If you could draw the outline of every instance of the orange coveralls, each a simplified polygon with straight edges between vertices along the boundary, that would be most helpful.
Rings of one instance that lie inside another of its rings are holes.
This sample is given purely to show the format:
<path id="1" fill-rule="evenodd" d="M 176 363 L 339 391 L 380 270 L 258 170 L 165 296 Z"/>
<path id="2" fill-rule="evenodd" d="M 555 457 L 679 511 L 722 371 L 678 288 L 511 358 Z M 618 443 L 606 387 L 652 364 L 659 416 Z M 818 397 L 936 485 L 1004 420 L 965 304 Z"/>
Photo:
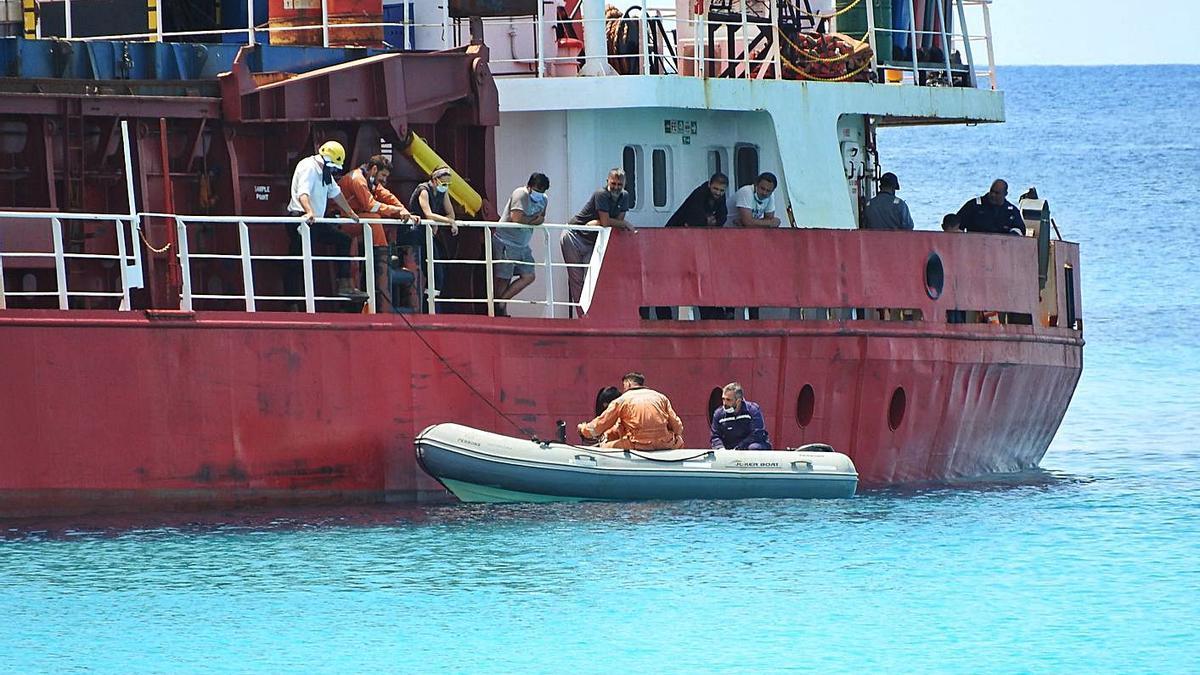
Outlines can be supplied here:
<path id="1" fill-rule="evenodd" d="M 591 421 L 579 425 L 579 433 L 588 438 L 600 437 L 618 424 L 622 433 L 617 438 L 606 438 L 600 445 L 604 447 L 646 450 L 663 449 L 675 449 L 683 447 L 682 422 L 672 407 L 668 398 L 659 392 L 643 387 L 638 387 L 629 390 L 613 401 L 604 412 Z"/>
<path id="2" fill-rule="evenodd" d="M 383 185 L 376 184 L 372 192 L 364 171 L 359 167 L 347 174 L 339 180 L 338 184 L 350 206 L 363 218 L 404 218 L 410 214 L 400 200 Z M 380 223 L 371 223 L 373 246 L 388 246 L 388 241 L 384 226 Z"/>

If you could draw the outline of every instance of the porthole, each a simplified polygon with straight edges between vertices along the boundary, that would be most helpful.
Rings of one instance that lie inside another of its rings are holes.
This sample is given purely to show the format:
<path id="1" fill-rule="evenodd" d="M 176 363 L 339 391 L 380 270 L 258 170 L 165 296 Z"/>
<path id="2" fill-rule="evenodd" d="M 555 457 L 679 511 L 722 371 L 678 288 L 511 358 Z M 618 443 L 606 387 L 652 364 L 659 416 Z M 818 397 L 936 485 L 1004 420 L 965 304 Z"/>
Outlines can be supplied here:
<path id="1" fill-rule="evenodd" d="M 906 409 L 906 393 L 902 387 L 897 387 L 893 392 L 888 409 L 888 424 L 890 429 L 894 431 L 898 428 L 903 421 Z"/>
<path id="2" fill-rule="evenodd" d="M 803 429 L 807 427 L 811 422 L 813 418 L 815 405 L 815 396 L 813 388 L 810 384 L 806 384 L 798 394 L 796 408 L 796 420 L 799 427 Z"/>
<path id="3" fill-rule="evenodd" d="M 944 290 L 944 268 L 939 255 L 935 252 L 931 252 L 928 257 L 926 262 L 924 276 L 927 295 L 932 299 L 938 299 Z"/>
<path id="4" fill-rule="evenodd" d="M 717 408 L 722 407 L 722 388 L 716 387 L 712 389 L 708 398 L 708 405 L 705 420 L 711 420 Z"/>

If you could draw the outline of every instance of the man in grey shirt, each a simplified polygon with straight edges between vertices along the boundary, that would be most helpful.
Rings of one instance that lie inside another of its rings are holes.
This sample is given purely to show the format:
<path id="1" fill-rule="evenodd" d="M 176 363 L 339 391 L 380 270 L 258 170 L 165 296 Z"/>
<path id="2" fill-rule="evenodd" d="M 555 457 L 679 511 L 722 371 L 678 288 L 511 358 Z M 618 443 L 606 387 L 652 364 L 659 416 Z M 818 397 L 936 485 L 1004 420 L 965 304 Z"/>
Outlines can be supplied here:
<path id="1" fill-rule="evenodd" d="M 633 231 L 633 226 L 625 220 L 626 214 L 634 205 L 632 196 L 625 190 L 626 174 L 621 168 L 613 168 L 608 174 L 605 187 L 593 193 L 580 211 L 569 220 L 569 224 L 597 226 Z M 579 303 L 587 271 L 583 265 L 589 262 L 597 239 L 597 233 L 592 231 L 565 230 L 560 240 L 564 262 L 578 266 L 568 267 L 569 296 L 572 303 Z"/>
<path id="2" fill-rule="evenodd" d="M 895 174 L 888 172 L 881 176 L 879 182 L 879 193 L 868 202 L 864 210 L 863 217 L 865 229 L 884 230 L 914 230 L 914 224 L 906 203 L 894 194 L 899 188 L 898 179 Z"/>
<path id="3" fill-rule="evenodd" d="M 533 233 L 532 228 L 495 228 L 492 237 L 492 253 L 495 297 L 498 301 L 511 299 L 535 281 L 534 263 L 530 243 Z M 546 192 L 549 188 L 549 180 L 546 175 L 534 172 L 525 185 L 514 190 L 500 218 L 501 222 L 517 223 L 534 226 L 544 224 L 547 203 Z M 506 303 L 498 303 L 496 312 L 497 316 L 507 316 Z"/>

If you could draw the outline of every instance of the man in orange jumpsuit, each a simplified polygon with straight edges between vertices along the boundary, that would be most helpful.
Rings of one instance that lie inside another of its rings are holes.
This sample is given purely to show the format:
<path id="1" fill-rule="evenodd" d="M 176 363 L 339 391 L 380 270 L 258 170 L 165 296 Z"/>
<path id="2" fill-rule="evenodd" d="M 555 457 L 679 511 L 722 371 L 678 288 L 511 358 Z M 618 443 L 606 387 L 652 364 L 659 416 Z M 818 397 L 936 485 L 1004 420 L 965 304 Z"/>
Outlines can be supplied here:
<path id="1" fill-rule="evenodd" d="M 599 445 L 603 447 L 644 450 L 675 449 L 683 447 L 683 424 L 666 396 L 644 386 L 644 376 L 640 373 L 632 372 L 624 376 L 622 383 L 624 393 L 612 402 L 601 414 L 591 421 L 578 425 L 579 433 L 586 438 L 606 438 Z M 619 425 L 621 433 L 616 438 L 606 437 L 606 432 Z"/>
<path id="2" fill-rule="evenodd" d="M 420 219 L 409 212 L 402 202 L 386 187 L 392 168 L 391 162 L 385 155 L 373 155 L 363 165 L 350 172 L 340 179 L 338 185 L 350 206 L 364 218 L 373 219 L 379 218 L 396 220 L 418 224 Z M 371 222 L 377 289 L 390 289 L 388 270 L 389 256 L 387 232 L 381 222 Z"/>

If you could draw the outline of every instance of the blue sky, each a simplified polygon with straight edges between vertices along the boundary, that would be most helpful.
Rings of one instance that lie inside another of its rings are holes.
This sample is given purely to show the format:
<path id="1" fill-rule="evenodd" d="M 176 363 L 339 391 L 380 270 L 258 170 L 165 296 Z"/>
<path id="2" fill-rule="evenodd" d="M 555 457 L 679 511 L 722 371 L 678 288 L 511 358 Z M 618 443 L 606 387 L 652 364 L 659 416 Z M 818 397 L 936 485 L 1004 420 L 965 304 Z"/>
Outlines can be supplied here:
<path id="1" fill-rule="evenodd" d="M 1123 0 L 997 0 L 991 6 L 991 14 L 996 62 L 1003 65 L 1045 64 L 1064 65 L 1200 63 L 1200 0 L 1151 0 L 1147 2 Z M 606 0 L 623 8 L 643 4 L 659 8 L 675 8 L 675 0 Z"/>

